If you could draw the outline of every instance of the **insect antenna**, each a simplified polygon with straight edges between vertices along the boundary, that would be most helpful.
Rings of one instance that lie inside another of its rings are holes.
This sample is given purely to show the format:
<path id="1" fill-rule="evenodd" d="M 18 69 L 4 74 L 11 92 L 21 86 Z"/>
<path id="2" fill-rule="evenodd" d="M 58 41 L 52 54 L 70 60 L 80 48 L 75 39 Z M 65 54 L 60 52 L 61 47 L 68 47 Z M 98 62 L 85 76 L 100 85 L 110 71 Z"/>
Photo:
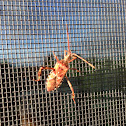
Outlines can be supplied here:
<path id="1" fill-rule="evenodd" d="M 83 58 L 78 55 L 74 53 L 72 53 L 72 55 L 77 57 L 84 61 L 86 63 L 90 66 L 95 69 L 95 66 L 94 66 Z"/>
<path id="2" fill-rule="evenodd" d="M 89 65 L 90 66 L 95 69 L 95 67 L 90 63 L 83 58 L 78 55 L 74 53 L 71 54 L 74 56 L 75 56 L 79 58 Z M 66 23 L 67 32 L 67 36 L 68 44 L 68 52 L 70 52 L 71 53 L 69 42 L 69 38 L 68 27 Z M 71 62 L 71 61 L 70 60 L 70 62 Z"/>
<path id="3" fill-rule="evenodd" d="M 67 36 L 68 44 L 68 52 L 71 52 L 69 42 L 69 38 L 68 27 L 66 23 L 67 32 Z"/>

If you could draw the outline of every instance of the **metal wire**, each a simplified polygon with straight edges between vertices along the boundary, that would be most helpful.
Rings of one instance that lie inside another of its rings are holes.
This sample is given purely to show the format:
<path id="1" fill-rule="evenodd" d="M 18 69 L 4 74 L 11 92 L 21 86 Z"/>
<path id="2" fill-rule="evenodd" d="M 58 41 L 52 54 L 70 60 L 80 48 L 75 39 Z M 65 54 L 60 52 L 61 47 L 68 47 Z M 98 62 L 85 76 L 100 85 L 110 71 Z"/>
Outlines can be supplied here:
<path id="1" fill-rule="evenodd" d="M 81 0 L 77 1 L 73 0 L 69 1 L 59 0 L 32 0 L 34 1 L 28 0 L 1 0 L 0 3 L 0 125 L 15 126 L 21 125 L 24 126 L 30 125 L 53 126 L 66 125 L 86 126 L 106 126 L 110 125 L 125 126 L 126 124 L 126 47 L 126 39 L 125 26 L 126 22 L 125 17 L 126 10 L 125 12 L 126 5 L 125 0 L 118 0 L 114 1 L 104 0 Z M 94 71 L 89 65 L 78 59 L 69 64 L 69 67 L 79 69 L 79 73 L 73 70 L 69 70 L 66 75 L 67 75 L 74 89 L 76 104 L 72 101 L 71 95 L 71 91 L 67 85 L 67 81 L 64 79 L 60 88 L 51 92 L 47 92 L 45 85 L 46 79 L 50 72 L 49 70 L 43 70 L 42 72 L 41 81 L 37 82 L 33 81 L 37 76 L 37 73 L 40 66 L 54 67 L 56 61 L 53 55 L 53 51 L 59 59 L 64 59 L 64 50 L 68 50 L 67 44 L 66 23 L 68 27 L 70 42 L 70 48 L 72 52 L 77 54 L 93 64 L 96 68 Z"/>

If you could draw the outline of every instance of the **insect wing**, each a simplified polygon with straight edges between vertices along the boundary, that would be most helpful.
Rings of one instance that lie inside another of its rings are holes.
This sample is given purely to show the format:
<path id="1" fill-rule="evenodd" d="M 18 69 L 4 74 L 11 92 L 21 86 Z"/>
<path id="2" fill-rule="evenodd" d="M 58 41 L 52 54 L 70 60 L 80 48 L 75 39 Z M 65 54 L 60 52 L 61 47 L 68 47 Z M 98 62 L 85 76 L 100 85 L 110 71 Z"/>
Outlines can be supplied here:
<path id="1" fill-rule="evenodd" d="M 57 77 L 56 78 L 56 88 L 58 88 L 60 86 L 63 79 L 65 75 L 68 70 L 68 68 L 63 64 L 63 60 L 62 62 L 58 62 L 55 66 L 54 69 L 55 67 Z"/>
<path id="2" fill-rule="evenodd" d="M 49 76 L 48 77 L 46 81 L 46 85 L 47 91 L 51 91 L 55 89 L 56 85 L 56 75 L 54 71 L 51 71 Z"/>
<path id="3" fill-rule="evenodd" d="M 65 74 L 61 72 L 60 74 L 57 74 L 56 81 L 56 88 L 60 87 L 60 86 L 65 75 Z"/>

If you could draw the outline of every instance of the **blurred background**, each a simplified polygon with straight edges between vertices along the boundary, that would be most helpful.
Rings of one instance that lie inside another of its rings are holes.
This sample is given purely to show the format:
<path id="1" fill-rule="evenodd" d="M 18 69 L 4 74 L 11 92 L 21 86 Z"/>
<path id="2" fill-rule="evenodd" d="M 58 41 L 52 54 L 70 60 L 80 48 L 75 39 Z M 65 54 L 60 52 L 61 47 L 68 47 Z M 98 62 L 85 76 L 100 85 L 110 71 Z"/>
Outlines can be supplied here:
<path id="1" fill-rule="evenodd" d="M 0 3 L 0 125 L 12 126 L 30 126 L 34 125 L 49 126 L 66 126 L 122 126 L 126 126 L 126 30 L 126 4 L 125 0 L 79 0 L 77 1 L 73 0 L 69 1 L 65 0 L 10 0 L 1 0 Z M 68 26 L 70 42 L 70 48 L 72 52 L 77 54 L 85 59 L 94 65 L 97 69 L 93 69 L 87 64 L 85 64 L 82 60 L 77 59 L 69 64 L 69 67 L 78 69 L 80 72 L 68 70 L 67 75 L 74 89 L 76 104 L 72 101 L 71 95 L 71 91 L 65 78 L 63 80 L 61 87 L 54 91 L 50 92 L 46 92 L 45 83 L 46 79 L 50 72 L 50 70 L 43 70 L 42 72 L 41 81 L 37 82 L 32 80 L 37 78 L 37 73 L 40 66 L 54 67 L 56 61 L 52 52 L 54 51 L 60 60 L 64 58 L 64 50 L 68 50 L 66 28 L 66 23 Z"/>

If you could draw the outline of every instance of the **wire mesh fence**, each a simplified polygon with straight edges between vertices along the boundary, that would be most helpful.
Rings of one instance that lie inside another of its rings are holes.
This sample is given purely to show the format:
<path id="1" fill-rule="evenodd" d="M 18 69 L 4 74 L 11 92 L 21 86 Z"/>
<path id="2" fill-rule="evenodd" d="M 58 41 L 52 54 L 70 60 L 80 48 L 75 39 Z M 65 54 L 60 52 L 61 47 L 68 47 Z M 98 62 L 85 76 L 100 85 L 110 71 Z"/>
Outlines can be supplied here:
<path id="1" fill-rule="evenodd" d="M 0 3 L 0 126 L 9 125 L 17 126 L 20 125 L 25 126 L 29 125 L 54 126 L 64 125 L 77 126 L 125 126 L 126 124 L 126 39 L 126 32 L 125 34 L 126 24 L 125 16 L 126 10 L 126 4 L 125 0 L 81 0 L 77 1 L 71 0 L 72 1 L 58 0 L 13 0 L 1 0 Z M 40 81 L 36 82 L 32 80 L 37 78 L 37 73 L 40 66 L 54 67 L 57 62 L 53 54 L 53 50 L 55 54 L 59 59 L 64 59 L 64 50 L 68 50 L 67 34 L 66 33 L 67 30 L 66 23 L 68 28 L 70 43 L 70 50 L 75 53 L 84 58 L 95 66 L 95 69 L 91 68 L 88 64 L 79 59 L 74 60 L 73 62 L 69 63 L 69 68 L 77 68 L 80 72 L 73 70 L 69 70 L 66 74 L 72 85 L 75 93 L 75 98 L 76 104 L 74 104 L 71 95 L 71 91 L 67 83 L 66 79 L 63 79 L 61 87 L 53 91 L 48 92 L 45 85 L 46 79 L 50 72 L 50 70 L 43 70 Z"/>

